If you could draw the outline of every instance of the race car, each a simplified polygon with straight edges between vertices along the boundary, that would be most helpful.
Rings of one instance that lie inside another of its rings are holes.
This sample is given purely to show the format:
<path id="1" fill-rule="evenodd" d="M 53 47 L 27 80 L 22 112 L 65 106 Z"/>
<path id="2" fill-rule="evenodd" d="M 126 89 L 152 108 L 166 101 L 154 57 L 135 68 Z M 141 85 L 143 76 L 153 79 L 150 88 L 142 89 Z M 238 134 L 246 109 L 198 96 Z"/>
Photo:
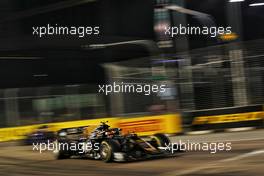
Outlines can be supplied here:
<path id="1" fill-rule="evenodd" d="M 91 130 L 92 126 L 87 126 L 75 128 L 70 128 L 62 129 L 58 132 L 58 136 L 56 142 L 56 149 L 54 152 L 57 159 L 66 159 L 75 156 L 85 157 L 95 159 L 99 159 L 105 162 L 109 162 L 114 161 L 119 162 L 139 160 L 153 158 L 175 156 L 168 148 L 171 142 L 167 136 L 163 134 L 156 134 L 143 139 L 134 133 L 129 133 L 122 136 L 120 128 L 112 128 L 105 122 L 101 122 L 101 125 Z"/>
<path id="2" fill-rule="evenodd" d="M 25 140 L 23 141 L 25 145 L 30 145 L 40 143 L 45 143 L 52 142 L 54 141 L 56 137 L 54 132 L 49 129 L 51 127 L 47 125 L 42 125 L 44 126 L 41 126 L 36 129 L 31 133 L 27 134 Z"/>

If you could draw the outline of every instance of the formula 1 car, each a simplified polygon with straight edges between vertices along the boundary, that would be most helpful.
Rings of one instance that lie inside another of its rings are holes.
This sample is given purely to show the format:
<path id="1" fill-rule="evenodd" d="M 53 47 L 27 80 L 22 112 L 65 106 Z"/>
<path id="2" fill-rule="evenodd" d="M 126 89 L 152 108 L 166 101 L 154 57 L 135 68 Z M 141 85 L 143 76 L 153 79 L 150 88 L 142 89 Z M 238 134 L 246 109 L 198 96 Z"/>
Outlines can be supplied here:
<path id="1" fill-rule="evenodd" d="M 66 159 L 72 156 L 78 156 L 90 158 L 103 160 L 105 162 L 109 162 L 114 161 L 119 162 L 139 160 L 152 158 L 156 158 L 174 156 L 174 154 L 169 150 L 164 150 L 169 146 L 170 142 L 169 138 L 163 134 L 157 134 L 148 137 L 148 140 L 141 138 L 137 135 L 135 133 L 131 133 L 123 135 L 121 133 L 121 129 L 117 128 L 112 128 L 104 122 L 101 122 L 101 124 L 90 132 L 89 131 L 89 126 L 84 127 L 72 128 L 61 129 L 58 133 L 56 144 L 56 149 L 54 152 L 57 159 Z"/>
<path id="2" fill-rule="evenodd" d="M 44 125 L 42 126 L 41 126 L 34 130 L 32 133 L 28 134 L 27 135 L 24 141 L 24 144 L 27 145 L 31 145 L 35 143 L 35 144 L 38 143 L 45 143 L 52 142 L 54 141 L 56 137 L 54 132 L 49 129 L 50 127 L 48 125 Z"/>

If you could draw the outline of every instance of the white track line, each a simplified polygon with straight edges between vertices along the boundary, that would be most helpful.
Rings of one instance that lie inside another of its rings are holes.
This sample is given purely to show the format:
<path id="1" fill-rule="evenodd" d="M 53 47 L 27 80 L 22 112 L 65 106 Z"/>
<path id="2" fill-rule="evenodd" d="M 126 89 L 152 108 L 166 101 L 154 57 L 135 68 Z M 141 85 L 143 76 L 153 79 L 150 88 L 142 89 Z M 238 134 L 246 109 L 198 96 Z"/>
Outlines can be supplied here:
<path id="1" fill-rule="evenodd" d="M 257 150 L 247 153 L 243 154 L 233 157 L 221 160 L 218 162 L 227 162 L 234 161 L 246 158 L 257 155 L 262 154 L 264 154 L 264 150 Z"/>
<path id="2" fill-rule="evenodd" d="M 196 135 L 207 134 L 212 133 L 215 131 L 213 130 L 204 130 L 200 131 L 193 131 L 187 132 L 184 134 L 191 135 Z"/>
<path id="3" fill-rule="evenodd" d="M 240 127 L 238 128 L 228 128 L 224 130 L 227 132 L 237 132 L 244 131 L 248 131 L 256 129 L 256 127 Z"/>
<path id="4" fill-rule="evenodd" d="M 177 171 L 170 172 L 162 174 L 161 176 L 181 176 L 198 172 L 203 170 L 212 168 L 216 166 L 221 163 L 229 162 L 239 160 L 250 157 L 261 154 L 264 154 L 264 149 L 262 150 L 258 150 L 243 154 L 233 157 L 225 159 L 220 160 L 213 163 L 209 163 L 203 166 L 198 167 L 179 172 Z"/>

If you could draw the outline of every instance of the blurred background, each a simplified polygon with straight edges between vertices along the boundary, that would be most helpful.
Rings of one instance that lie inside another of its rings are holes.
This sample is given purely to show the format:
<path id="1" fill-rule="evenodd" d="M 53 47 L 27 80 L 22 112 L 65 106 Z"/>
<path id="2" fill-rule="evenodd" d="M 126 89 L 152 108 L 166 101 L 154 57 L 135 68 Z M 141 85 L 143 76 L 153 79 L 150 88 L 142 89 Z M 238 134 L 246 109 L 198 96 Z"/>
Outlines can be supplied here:
<path id="1" fill-rule="evenodd" d="M 51 131 L 48 126 L 56 124 L 60 128 L 95 124 L 108 119 L 112 125 L 123 128 L 127 131 L 134 131 L 142 135 L 157 133 L 165 133 L 170 135 L 173 142 L 189 140 L 199 142 L 232 141 L 232 152 L 221 152 L 214 155 L 200 151 L 187 153 L 180 157 L 154 161 L 118 165 L 112 163 L 107 165 L 98 161 L 70 160 L 57 161 L 50 155 L 40 155 L 17 143 L 0 143 L 0 175 L 79 175 L 105 175 L 111 173 L 115 175 L 190 175 L 194 176 L 209 175 L 221 176 L 248 175 L 263 175 L 263 129 L 244 132 L 231 133 L 226 130 L 238 131 L 240 127 L 260 128 L 264 127 L 264 46 L 264 0 L 62 0 L 0 0 L 0 141 L 11 141 L 27 138 L 29 134 L 37 134 Z M 149 96 L 133 93 L 113 93 L 108 95 L 100 94 L 98 85 L 113 84 L 113 82 L 157 85 L 166 84 L 165 93 L 153 93 Z M 33 35 L 33 27 L 48 26 L 46 24 L 62 26 L 100 26 L 100 34 L 82 37 L 72 35 L 52 35 L 40 37 Z M 231 27 L 232 34 L 218 34 L 215 38 L 208 35 L 175 35 L 173 38 L 165 34 L 165 28 L 179 25 L 201 27 Z M 221 132 L 225 133 L 204 134 L 208 131 Z"/>
<path id="2" fill-rule="evenodd" d="M 181 113 L 198 110 L 263 104 L 263 48 L 264 27 L 263 22 L 263 4 L 256 0 L 239 1 L 227 0 L 155 0 L 136 0 L 132 1 L 124 0 L 111 0 L 41 1 L 25 0 L 27 1 L 1 0 L 0 37 L 0 76 L 1 80 L 0 101 L 0 127 L 7 127 L 42 123 L 119 116 L 126 116 L 149 113 L 154 110 L 164 113 L 177 112 Z M 98 93 L 98 85 L 115 82 L 166 84 L 167 88 L 165 94 L 153 94 L 149 96 L 134 94 L 113 94 L 106 96 Z M 47 24 L 65 26 L 100 26 L 100 35 L 81 38 L 74 36 L 46 36 L 41 39 L 32 35 L 32 26 L 46 26 Z M 214 38 L 206 35 L 178 35 L 172 38 L 164 34 L 164 28 L 170 26 L 179 26 L 180 23 L 184 26 L 232 27 L 232 35 L 218 35 Z M 184 10 L 177 10 L 171 6 L 181 6 Z"/>

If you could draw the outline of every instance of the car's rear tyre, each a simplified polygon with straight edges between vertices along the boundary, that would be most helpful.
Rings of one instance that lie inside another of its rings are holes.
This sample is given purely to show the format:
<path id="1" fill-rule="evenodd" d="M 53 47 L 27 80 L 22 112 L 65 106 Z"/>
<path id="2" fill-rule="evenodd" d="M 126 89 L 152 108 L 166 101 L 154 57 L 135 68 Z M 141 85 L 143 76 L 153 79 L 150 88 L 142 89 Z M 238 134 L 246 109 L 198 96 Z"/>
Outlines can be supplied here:
<path id="1" fill-rule="evenodd" d="M 65 159 L 69 159 L 71 156 L 66 152 L 62 150 L 59 150 L 58 153 L 55 154 L 56 158 L 56 159 L 60 160 Z"/>
<path id="2" fill-rule="evenodd" d="M 61 150 L 58 145 L 58 141 L 56 140 L 54 143 L 55 147 L 56 145 L 56 150 L 53 151 L 54 155 L 57 160 L 65 159 L 69 159 L 71 156 L 67 150 Z"/>
<path id="3" fill-rule="evenodd" d="M 102 141 L 100 147 L 100 152 L 101 160 L 105 162 L 111 162 L 113 159 L 114 152 L 116 152 L 120 151 L 120 146 L 117 141 L 111 140 L 104 140 L 106 141 Z"/>
<path id="4" fill-rule="evenodd" d="M 170 144 L 170 140 L 166 135 L 159 133 L 157 134 L 156 134 L 152 136 L 151 135 L 152 144 L 156 147 L 165 147 L 169 145 Z"/>

